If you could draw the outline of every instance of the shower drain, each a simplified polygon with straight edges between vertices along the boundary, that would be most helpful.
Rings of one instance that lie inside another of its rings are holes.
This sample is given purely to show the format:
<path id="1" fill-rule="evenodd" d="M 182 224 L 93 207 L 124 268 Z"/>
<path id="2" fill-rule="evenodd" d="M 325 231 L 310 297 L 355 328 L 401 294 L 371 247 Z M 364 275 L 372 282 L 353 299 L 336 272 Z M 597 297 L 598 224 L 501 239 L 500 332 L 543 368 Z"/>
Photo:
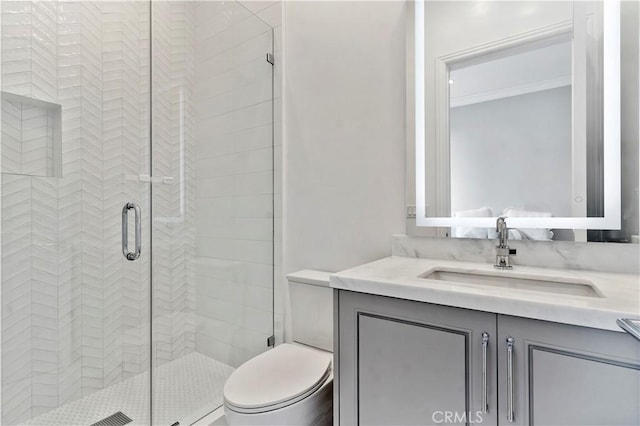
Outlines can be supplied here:
<path id="1" fill-rule="evenodd" d="M 91 425 L 92 426 L 122 426 L 131 422 L 133 420 L 130 418 L 120 411 L 119 411 Z"/>

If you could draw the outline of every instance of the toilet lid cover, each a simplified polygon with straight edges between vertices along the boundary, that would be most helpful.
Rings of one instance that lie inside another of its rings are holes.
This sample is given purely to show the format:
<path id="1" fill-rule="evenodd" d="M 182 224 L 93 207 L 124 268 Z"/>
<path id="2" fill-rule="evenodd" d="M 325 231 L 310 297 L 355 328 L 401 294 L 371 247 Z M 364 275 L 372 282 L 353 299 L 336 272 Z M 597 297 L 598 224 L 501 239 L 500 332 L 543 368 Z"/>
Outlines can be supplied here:
<path id="1" fill-rule="evenodd" d="M 245 363 L 235 370 L 226 382 L 224 388 L 224 397 L 226 402 L 233 406 L 243 408 L 258 408 L 280 404 L 295 398 L 317 388 L 319 382 L 324 382 L 328 376 L 331 364 L 331 354 L 325 353 L 296 345 L 288 344 L 282 344 L 273 349 L 263 353 Z"/>

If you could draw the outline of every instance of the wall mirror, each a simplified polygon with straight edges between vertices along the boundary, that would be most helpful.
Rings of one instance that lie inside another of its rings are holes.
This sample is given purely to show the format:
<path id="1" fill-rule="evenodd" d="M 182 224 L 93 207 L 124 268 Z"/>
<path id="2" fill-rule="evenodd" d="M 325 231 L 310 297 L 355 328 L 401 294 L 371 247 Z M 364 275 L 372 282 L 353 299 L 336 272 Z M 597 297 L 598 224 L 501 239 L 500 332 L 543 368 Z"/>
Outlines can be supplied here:
<path id="1" fill-rule="evenodd" d="M 519 1 L 418 1 L 414 3 L 412 52 L 411 113 L 411 136 L 415 150 L 416 226 L 440 227 L 440 235 L 467 238 L 494 238 L 495 220 L 506 215 L 512 238 L 538 240 L 606 241 L 633 241 L 638 233 L 638 4 L 612 0 L 603 2 Z"/>

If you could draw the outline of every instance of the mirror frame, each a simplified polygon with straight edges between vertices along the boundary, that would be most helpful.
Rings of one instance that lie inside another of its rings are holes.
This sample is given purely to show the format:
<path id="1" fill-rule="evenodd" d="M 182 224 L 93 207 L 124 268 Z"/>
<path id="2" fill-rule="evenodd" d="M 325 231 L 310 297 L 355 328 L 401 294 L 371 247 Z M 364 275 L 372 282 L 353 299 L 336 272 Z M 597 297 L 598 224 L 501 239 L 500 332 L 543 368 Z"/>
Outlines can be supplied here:
<path id="1" fill-rule="evenodd" d="M 621 165 L 620 152 L 621 125 L 620 104 L 620 0 L 603 0 L 603 111 L 604 145 L 603 149 L 604 177 L 604 217 L 508 217 L 509 227 L 514 228 L 595 229 L 621 229 L 621 184 L 620 171 Z M 425 0 L 416 0 L 414 4 L 413 53 L 413 92 L 415 97 L 411 106 L 413 110 L 413 129 L 415 144 L 415 173 L 416 227 L 494 227 L 497 217 L 428 217 L 426 202 L 426 174 L 425 167 L 426 141 L 425 105 L 426 100 L 425 85 L 426 66 L 425 61 Z M 457 52 L 438 59 L 438 72 L 440 80 L 448 75 L 447 63 L 469 52 Z M 448 97 L 448 87 L 435 94 L 438 104 Z M 561 24 L 559 28 L 551 28 L 541 32 L 546 38 L 555 31 L 567 30 Z M 508 42 L 497 44 L 502 48 L 508 46 Z M 441 160 L 444 156 L 438 155 L 437 161 Z M 437 125 L 441 126 L 443 120 L 439 120 Z M 438 194 L 438 203 L 443 202 Z M 522 38 L 516 36 L 513 40 Z M 443 121 L 448 125 L 448 120 Z"/>

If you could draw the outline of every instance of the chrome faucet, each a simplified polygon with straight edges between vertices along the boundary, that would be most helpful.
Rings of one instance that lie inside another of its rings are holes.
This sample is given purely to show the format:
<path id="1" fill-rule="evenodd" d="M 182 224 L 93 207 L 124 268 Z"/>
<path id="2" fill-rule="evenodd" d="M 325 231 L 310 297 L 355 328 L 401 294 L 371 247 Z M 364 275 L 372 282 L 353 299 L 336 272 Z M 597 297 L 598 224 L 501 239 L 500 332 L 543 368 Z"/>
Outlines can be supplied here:
<path id="1" fill-rule="evenodd" d="M 508 245 L 508 235 L 509 231 L 504 217 L 498 217 L 496 224 L 496 231 L 498 234 L 498 244 L 496 247 L 496 262 L 494 267 L 498 269 L 512 269 L 512 266 L 510 262 L 510 255 L 516 255 L 516 249 L 510 249 Z"/>

